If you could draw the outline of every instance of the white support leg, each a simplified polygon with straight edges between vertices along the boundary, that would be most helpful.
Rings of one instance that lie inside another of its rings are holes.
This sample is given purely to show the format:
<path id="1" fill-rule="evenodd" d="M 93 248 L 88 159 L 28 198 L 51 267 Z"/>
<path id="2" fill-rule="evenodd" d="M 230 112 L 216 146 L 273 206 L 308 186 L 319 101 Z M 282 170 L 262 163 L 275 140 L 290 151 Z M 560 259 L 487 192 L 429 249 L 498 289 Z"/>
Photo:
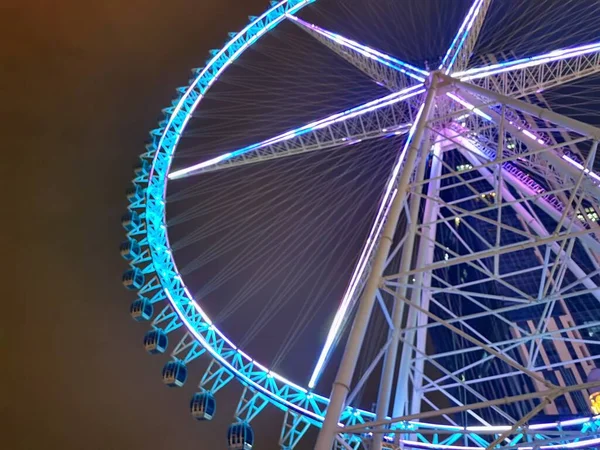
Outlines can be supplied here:
<path id="1" fill-rule="evenodd" d="M 376 416 L 378 420 L 386 417 L 389 409 L 392 387 L 400 337 L 400 329 L 404 315 L 405 308 L 400 306 L 400 302 L 394 301 L 394 305 L 392 322 L 393 326 L 390 332 L 390 344 L 386 353 L 378 393 Z M 400 274 L 409 271 L 413 256 L 414 244 L 416 239 L 421 199 L 420 195 L 424 184 L 419 184 L 414 187 L 410 200 L 409 223 L 410 223 L 402 251 L 400 266 Z M 429 148 L 428 133 L 420 149 L 420 159 L 418 167 L 416 180 L 422 180 L 425 174 L 427 154 Z M 399 280 L 398 295 L 406 297 L 409 281 L 408 276 L 402 276 Z M 373 435 L 372 450 L 379 450 L 382 445 L 382 434 Z M 409 318 L 414 314 L 409 309 Z M 413 332 L 410 337 L 415 337 Z"/>
<path id="2" fill-rule="evenodd" d="M 322 428 L 317 439 L 315 450 L 331 450 L 338 432 L 338 422 L 348 394 L 374 303 L 384 269 L 386 260 L 392 244 L 398 221 L 407 193 L 411 170 L 405 170 L 400 173 L 398 189 L 389 211 L 388 220 L 385 225 L 373 263 L 372 270 L 360 300 L 359 305 L 338 372 L 334 382 L 329 404 Z M 408 169 L 414 166 L 419 148 L 421 144 L 430 112 L 436 95 L 437 75 L 431 77 L 431 82 L 421 114 L 417 123 L 412 141 L 408 142 L 405 167 Z"/>
<path id="3" fill-rule="evenodd" d="M 442 173 L 442 146 L 439 142 L 434 145 L 432 164 L 430 175 L 431 181 L 428 186 L 428 198 L 425 205 L 423 221 L 423 237 L 420 242 L 419 255 L 423 255 L 425 265 L 429 265 L 433 262 L 435 246 L 434 242 L 437 230 L 437 223 L 435 223 L 440 209 L 439 203 L 430 199 L 439 195 L 439 191 L 441 183 L 440 177 Z M 414 414 L 420 411 L 420 407 L 422 395 L 421 389 L 424 365 L 424 359 L 420 358 L 415 363 L 415 368 L 413 377 L 412 396 L 410 406 L 410 413 Z M 420 286 L 421 296 L 421 306 L 425 309 L 429 309 L 431 293 L 431 282 L 432 276 L 431 272 L 423 272 L 421 282 L 415 285 Z M 417 323 L 418 328 L 416 348 L 425 355 L 426 349 L 427 329 L 423 326 L 427 323 L 428 317 L 419 313 Z"/>

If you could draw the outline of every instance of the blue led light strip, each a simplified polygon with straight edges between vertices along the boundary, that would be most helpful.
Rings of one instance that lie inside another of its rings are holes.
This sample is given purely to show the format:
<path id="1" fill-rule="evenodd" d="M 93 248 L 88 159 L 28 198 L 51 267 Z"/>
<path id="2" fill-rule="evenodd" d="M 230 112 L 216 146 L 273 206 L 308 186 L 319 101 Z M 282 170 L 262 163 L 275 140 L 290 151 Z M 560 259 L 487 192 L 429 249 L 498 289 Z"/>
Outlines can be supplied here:
<path id="1" fill-rule="evenodd" d="M 343 112 L 332 115 L 320 120 L 312 122 L 296 129 L 288 131 L 284 133 L 264 141 L 227 153 L 206 161 L 172 172 L 168 175 L 169 179 L 179 179 L 192 174 L 197 171 L 236 157 L 294 138 L 331 125 L 337 123 L 395 104 L 425 92 L 424 86 L 420 84 L 403 90 L 350 109 Z"/>
<path id="2" fill-rule="evenodd" d="M 209 88 L 220 75 L 241 53 L 284 19 L 286 14 L 296 12 L 315 0 L 285 0 L 276 4 L 264 14 L 255 19 L 214 56 L 182 95 L 175 105 L 164 128 L 153 131 L 151 135 L 155 141 L 151 146 L 154 156 L 149 178 L 146 199 L 147 214 L 146 218 L 148 242 L 151 249 L 154 268 L 167 297 L 182 322 L 214 358 L 234 373 L 241 382 L 251 386 L 266 396 L 275 404 L 284 409 L 290 408 L 301 413 L 315 423 L 320 423 L 328 400 L 321 396 L 311 395 L 303 388 L 262 366 L 241 351 L 217 329 L 195 301 L 182 281 L 171 252 L 165 222 L 165 199 L 167 176 L 178 141 L 191 115 Z"/>
<path id="3" fill-rule="evenodd" d="M 468 35 L 476 17 L 483 3 L 483 0 L 475 0 L 472 5 L 463 22 L 447 51 L 438 69 L 439 71 L 446 67 L 445 73 L 448 74 L 451 70 L 457 56 Z M 454 50 L 454 53 L 450 62 L 447 66 L 446 62 Z"/>

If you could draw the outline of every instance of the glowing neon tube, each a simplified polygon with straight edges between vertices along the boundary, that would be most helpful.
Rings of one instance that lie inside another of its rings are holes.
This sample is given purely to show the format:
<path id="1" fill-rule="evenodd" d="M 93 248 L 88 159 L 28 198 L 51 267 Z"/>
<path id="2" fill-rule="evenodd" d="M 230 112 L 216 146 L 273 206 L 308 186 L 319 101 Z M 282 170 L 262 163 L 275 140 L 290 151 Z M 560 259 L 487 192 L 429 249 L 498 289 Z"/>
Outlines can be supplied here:
<path id="1" fill-rule="evenodd" d="M 291 139 L 297 136 L 305 134 L 315 130 L 324 128 L 330 125 L 344 121 L 357 116 L 400 102 L 409 98 L 423 93 L 425 90 L 422 84 L 420 84 L 389 95 L 348 110 L 308 124 L 261 142 L 230 152 L 224 154 L 212 159 L 169 173 L 169 179 L 179 179 L 196 171 L 216 164 L 235 157 L 281 142 Z"/>

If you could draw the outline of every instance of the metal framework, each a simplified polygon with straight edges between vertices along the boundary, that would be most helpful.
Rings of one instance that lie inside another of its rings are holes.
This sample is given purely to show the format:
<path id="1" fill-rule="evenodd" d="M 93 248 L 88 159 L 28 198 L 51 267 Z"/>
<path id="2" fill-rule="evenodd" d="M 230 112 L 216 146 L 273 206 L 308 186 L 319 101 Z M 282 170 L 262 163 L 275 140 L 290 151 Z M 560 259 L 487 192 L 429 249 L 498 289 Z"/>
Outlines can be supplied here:
<path id="1" fill-rule="evenodd" d="M 410 127 L 412 111 L 404 101 L 418 97 L 426 91 L 421 83 L 390 95 L 310 123 L 277 136 L 230 152 L 210 160 L 170 173 L 168 178 L 176 179 L 192 175 L 214 171 L 313 151 L 348 145 L 367 140 L 406 133 Z"/>
<path id="2" fill-rule="evenodd" d="M 517 99 L 600 71 L 600 43 L 467 70 L 491 0 L 475 0 L 437 71 L 431 73 L 297 18 L 295 14 L 315 0 L 286 0 L 272 3 L 270 9 L 238 33 L 199 70 L 189 87 L 182 88 L 152 136 L 133 179 L 134 193 L 129 197 L 129 214 L 124 220 L 129 240 L 136 243 L 140 252 L 124 252 L 133 271 L 143 275 L 144 283 L 138 288 L 138 302 L 165 304 L 151 325 L 167 334 L 185 325 L 186 332 L 170 355 L 187 365 L 206 352 L 214 359 L 200 382 L 200 389 L 214 393 L 235 378 L 245 386 L 234 419 L 249 423 L 270 402 L 286 412 L 279 446 L 291 450 L 311 425 L 322 428 L 315 448 L 322 450 L 337 448 L 355 449 L 362 445 L 410 448 L 576 448 L 600 445 L 598 416 L 545 424 L 528 424 L 529 419 L 562 395 L 598 386 L 598 382 L 561 387 L 543 378 L 543 370 L 595 360 L 583 353 L 559 362 L 540 361 L 540 344 L 546 340 L 592 345 L 580 332 L 599 323 L 558 327 L 552 312 L 558 303 L 565 307 L 573 297 L 589 294 L 600 301 L 597 279 L 600 228 L 596 222 L 578 219 L 583 205 L 600 208 L 600 177 L 591 170 L 600 137 L 599 129 Z M 187 289 L 173 259 L 165 217 L 166 181 L 211 171 L 403 133 L 408 137 L 391 172 L 377 217 L 307 388 L 291 382 L 252 359 L 217 329 Z M 389 90 L 392 94 L 188 168 L 170 172 L 174 152 L 192 114 L 220 74 L 264 34 L 288 18 L 320 42 Z M 354 387 L 355 369 L 373 308 L 381 303 L 390 327 L 388 341 Z M 464 373 L 491 361 L 503 368 L 492 378 L 528 380 L 537 388 L 522 395 L 493 399 L 478 388 L 491 377 L 465 380 Z M 342 327 L 357 302 L 357 311 L 330 399 L 312 392 Z M 463 342 L 451 355 L 479 355 L 471 364 L 458 368 L 448 364 L 447 353 L 428 354 L 426 335 L 436 329 L 446 329 Z M 354 409 L 348 402 L 384 359 L 376 412 Z M 492 339 L 473 324 L 484 316 L 511 329 L 512 339 Z M 446 269 L 465 266 L 477 274 L 476 280 L 450 284 L 441 273 Z M 506 260 L 520 252 L 533 252 L 539 265 L 507 271 Z M 528 328 L 511 320 L 511 314 L 534 306 L 542 308 L 536 324 Z M 527 414 L 515 418 L 501 408 L 505 404 L 535 400 Z M 472 307 L 468 312 L 454 311 L 441 299 L 456 295 Z M 443 229 L 461 243 L 454 249 L 445 248 L 436 237 Z M 514 277 L 526 275 L 535 280 L 535 293 L 525 292 Z M 398 219 L 403 215 L 409 220 L 405 237 L 394 242 Z M 582 242 L 590 261 L 587 268 L 571 256 Z M 451 415 L 463 411 L 479 425 L 456 425 Z M 488 409 L 504 419 L 506 425 L 494 426 L 479 412 Z M 442 393 L 450 405 L 439 409 L 431 396 Z M 551 125 L 548 132 L 530 127 L 537 119 Z M 462 167 L 453 167 L 448 155 L 461 155 Z M 386 310 L 382 297 L 394 298 L 393 311 Z M 499 294 L 473 288 L 500 285 Z M 391 260 L 401 255 L 399 270 L 391 270 Z M 589 143 L 587 156 L 571 151 Z M 470 236 L 469 240 L 455 229 L 461 222 Z M 449 424 L 426 421 L 433 417 L 444 417 Z M 519 224 L 502 219 L 511 213 L 517 216 Z M 457 398 L 454 389 L 460 387 L 469 397 Z M 446 196 L 450 190 L 464 192 L 454 199 Z M 432 367 L 440 376 L 433 377 L 427 368 Z M 553 219 L 551 228 L 542 213 Z"/>
<path id="3" fill-rule="evenodd" d="M 600 44 L 597 43 L 569 49 L 559 50 L 532 58 L 528 58 L 491 65 L 486 67 L 473 69 L 453 74 L 456 78 L 476 84 L 486 89 L 516 98 L 539 92 L 600 72 Z M 548 61 L 540 64 L 541 61 Z"/>

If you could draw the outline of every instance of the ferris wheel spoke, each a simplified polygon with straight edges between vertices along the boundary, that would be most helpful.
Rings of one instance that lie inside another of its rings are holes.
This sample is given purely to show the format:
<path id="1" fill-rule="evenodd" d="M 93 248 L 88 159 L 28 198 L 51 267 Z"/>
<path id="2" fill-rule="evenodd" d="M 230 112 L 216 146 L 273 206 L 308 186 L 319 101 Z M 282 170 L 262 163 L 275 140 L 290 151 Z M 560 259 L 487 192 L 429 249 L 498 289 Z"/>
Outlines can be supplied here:
<path id="1" fill-rule="evenodd" d="M 428 71 L 420 69 L 382 52 L 371 48 L 357 42 L 304 21 L 292 15 L 288 15 L 289 19 L 310 35 L 367 75 L 377 83 L 385 87 L 391 91 L 396 92 L 419 83 L 423 83 L 428 75 Z"/>
<path id="2" fill-rule="evenodd" d="M 446 74 L 466 69 L 484 23 L 487 12 L 492 0 L 474 0 L 464 20 L 441 63 L 439 70 L 443 70 Z"/>
<path id="3" fill-rule="evenodd" d="M 186 168 L 174 171 L 169 174 L 169 179 L 178 179 L 198 174 L 265 161 L 308 152 L 352 144 L 362 141 L 387 136 L 403 134 L 409 131 L 414 113 L 412 106 L 406 100 L 419 98 L 425 90 L 423 85 L 417 85 L 319 120 L 263 141 L 222 155 Z"/>
<path id="4" fill-rule="evenodd" d="M 499 93 L 517 98 L 525 96 L 551 88 L 556 87 L 583 77 L 600 72 L 600 42 L 572 48 L 556 50 L 548 53 L 527 58 L 495 64 L 484 67 L 453 73 L 452 77 L 468 82 Z"/>

